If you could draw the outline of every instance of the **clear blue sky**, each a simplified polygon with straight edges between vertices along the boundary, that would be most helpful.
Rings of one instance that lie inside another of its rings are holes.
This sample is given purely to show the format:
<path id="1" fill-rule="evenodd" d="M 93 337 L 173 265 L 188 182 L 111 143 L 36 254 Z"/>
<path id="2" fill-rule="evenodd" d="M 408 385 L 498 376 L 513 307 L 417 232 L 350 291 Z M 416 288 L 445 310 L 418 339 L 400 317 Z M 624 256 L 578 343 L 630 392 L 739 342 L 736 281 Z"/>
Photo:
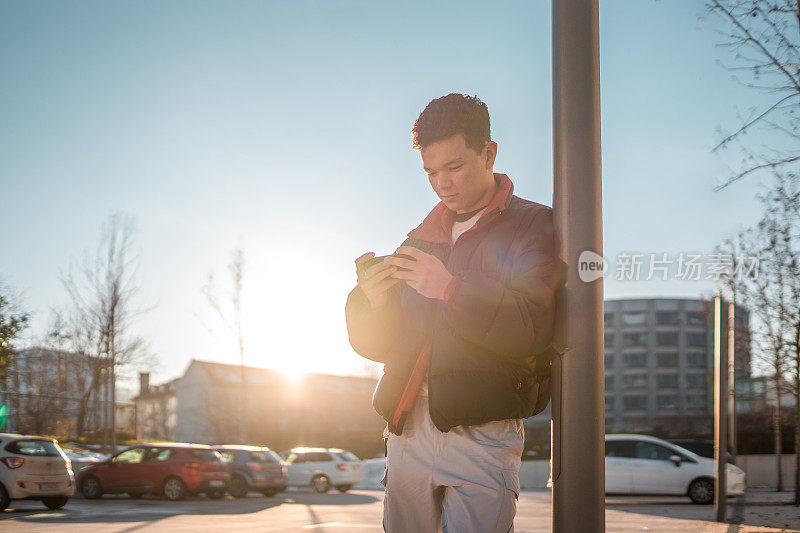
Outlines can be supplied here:
<path id="1" fill-rule="evenodd" d="M 137 219 L 140 266 L 140 305 L 153 308 L 134 325 L 160 361 L 155 381 L 180 375 L 191 357 L 237 363 L 235 344 L 215 323 L 200 290 L 211 270 L 222 278 L 231 249 L 242 244 L 248 261 L 245 298 L 247 362 L 254 365 L 337 373 L 362 372 L 364 364 L 347 343 L 343 305 L 355 281 L 352 260 L 363 252 L 390 253 L 437 202 L 410 142 L 411 125 L 429 100 L 452 91 L 476 94 L 488 104 L 499 152 L 495 170 L 509 174 L 520 197 L 552 204 L 551 46 L 549 1 L 533 2 L 267 2 L 2 2 L 0 14 L 0 224 L 4 228 L 0 259 L 0 277 L 22 292 L 22 304 L 34 314 L 29 343 L 43 333 L 51 309 L 67 301 L 58 275 L 96 243 L 100 224 L 111 211 L 124 211 Z M 702 2 L 607 0 L 600 3 L 605 256 L 628 250 L 652 252 L 710 251 L 717 241 L 758 218 L 756 177 L 715 194 L 711 188 L 739 162 L 734 152 L 727 162 L 711 152 L 720 128 L 731 131 L 738 124 L 736 114 L 757 103 L 760 96 L 736 84 L 716 61 L 729 57 L 719 48 L 718 19 L 698 20 Z M 670 295 L 693 297 L 710 293 L 711 282 L 621 282 L 606 279 L 606 297 Z"/>

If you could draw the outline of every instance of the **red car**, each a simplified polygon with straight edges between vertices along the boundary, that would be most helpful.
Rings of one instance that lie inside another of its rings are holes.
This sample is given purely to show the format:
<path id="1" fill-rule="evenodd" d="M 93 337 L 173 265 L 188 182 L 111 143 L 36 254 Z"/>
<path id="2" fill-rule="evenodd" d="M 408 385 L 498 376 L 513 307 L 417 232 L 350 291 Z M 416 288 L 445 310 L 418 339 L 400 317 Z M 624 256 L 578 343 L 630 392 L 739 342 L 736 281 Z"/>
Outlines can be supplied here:
<path id="1" fill-rule="evenodd" d="M 216 499 L 224 496 L 230 482 L 230 475 L 218 452 L 206 445 L 171 443 L 153 443 L 133 446 L 102 462 L 85 467 L 79 471 L 77 486 L 86 499 L 100 498 L 104 493 L 127 493 L 133 498 L 138 498 L 147 493 L 162 494 L 169 500 L 180 500 L 188 494 L 204 493 L 210 498 Z"/>

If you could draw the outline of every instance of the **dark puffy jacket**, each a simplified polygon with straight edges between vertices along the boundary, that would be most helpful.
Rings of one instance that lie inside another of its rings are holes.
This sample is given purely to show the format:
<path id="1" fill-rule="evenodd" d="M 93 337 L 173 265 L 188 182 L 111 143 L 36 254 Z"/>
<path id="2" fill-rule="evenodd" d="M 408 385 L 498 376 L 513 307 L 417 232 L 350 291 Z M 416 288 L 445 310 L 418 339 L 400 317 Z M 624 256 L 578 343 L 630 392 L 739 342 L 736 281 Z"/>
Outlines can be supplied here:
<path id="1" fill-rule="evenodd" d="M 554 298 L 560 279 L 560 263 L 553 229 L 551 208 L 513 195 L 513 184 L 506 175 L 495 174 L 498 189 L 492 201 L 474 226 L 462 234 L 453 247 L 450 237 L 453 213 L 440 202 L 417 228 L 411 231 L 403 244 L 416 247 L 440 259 L 456 279 L 446 301 L 426 298 L 404 283 L 398 283 L 389 290 L 387 306 L 373 311 L 364 293 L 358 285 L 349 293 L 345 309 L 350 343 L 356 352 L 371 360 L 384 363 L 384 372 L 373 395 L 373 407 L 387 420 L 390 431 L 399 434 L 427 369 L 430 416 L 437 428 L 445 433 L 457 425 L 476 425 L 495 420 L 526 418 L 543 409 L 541 385 L 543 355 L 550 351 L 554 317 Z"/>

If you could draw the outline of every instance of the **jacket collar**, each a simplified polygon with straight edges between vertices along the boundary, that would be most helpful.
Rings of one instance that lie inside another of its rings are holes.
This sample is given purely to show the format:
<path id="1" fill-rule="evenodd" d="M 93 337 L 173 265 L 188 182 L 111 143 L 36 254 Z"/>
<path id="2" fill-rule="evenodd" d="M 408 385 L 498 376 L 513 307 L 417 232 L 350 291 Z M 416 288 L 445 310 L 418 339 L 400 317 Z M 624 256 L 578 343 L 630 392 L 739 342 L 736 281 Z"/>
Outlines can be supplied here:
<path id="1" fill-rule="evenodd" d="M 419 226 L 408 233 L 409 237 L 431 242 L 451 244 L 451 235 L 453 223 L 454 212 L 446 207 L 444 202 L 440 201 L 427 216 Z M 513 192 L 513 184 L 509 177 L 504 174 L 494 173 L 494 179 L 498 186 L 494 196 L 476 223 L 478 225 L 482 225 L 501 212 L 509 205 Z"/>

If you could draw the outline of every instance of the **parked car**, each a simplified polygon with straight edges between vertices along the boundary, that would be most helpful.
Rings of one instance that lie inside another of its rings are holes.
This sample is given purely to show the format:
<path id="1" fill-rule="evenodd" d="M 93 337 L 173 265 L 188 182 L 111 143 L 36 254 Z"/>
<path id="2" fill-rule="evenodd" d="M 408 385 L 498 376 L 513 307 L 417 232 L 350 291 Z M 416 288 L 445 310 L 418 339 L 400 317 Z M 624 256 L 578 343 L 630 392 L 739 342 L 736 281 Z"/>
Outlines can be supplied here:
<path id="1" fill-rule="evenodd" d="M 65 505 L 74 492 L 74 476 L 71 463 L 56 441 L 48 438 L 15 434 L 0 434 L 0 460 L 3 464 L 0 468 L 0 511 L 5 510 L 13 499 L 39 500 L 50 509 L 59 509 Z"/>
<path id="2" fill-rule="evenodd" d="M 59 445 L 69 460 L 71 461 L 73 472 L 78 472 L 84 467 L 100 462 L 108 458 L 108 456 L 77 447 L 76 445 L 69 443 L 59 443 Z"/>
<path id="3" fill-rule="evenodd" d="M 696 454 L 679 446 L 651 436 L 627 434 L 615 434 L 605 436 L 605 465 L 606 471 L 605 488 L 606 494 L 687 495 L 694 503 L 707 504 L 713 502 L 715 474 L 714 461 Z M 745 473 L 737 467 L 727 463 L 727 495 L 741 495 L 746 489 Z"/>
<path id="4" fill-rule="evenodd" d="M 229 487 L 230 475 L 227 467 L 218 453 L 209 446 L 177 443 L 154 443 L 132 446 L 104 461 L 86 467 L 79 472 L 78 487 L 86 499 L 96 499 L 107 493 L 127 493 L 133 498 L 138 498 L 148 493 L 163 494 L 168 500 L 179 500 L 190 494 L 205 493 L 209 498 L 216 499 L 224 496 Z"/>
<path id="5" fill-rule="evenodd" d="M 358 457 L 348 451 L 340 449 L 298 447 L 285 451 L 280 454 L 286 462 L 288 485 L 297 486 L 311 486 L 316 492 L 323 493 L 328 492 L 332 486 L 341 492 L 346 492 L 354 485 L 362 482 L 364 478 L 363 466 Z"/>
<path id="6" fill-rule="evenodd" d="M 229 493 L 236 498 L 245 497 L 249 491 L 259 491 L 265 496 L 271 497 L 284 490 L 287 484 L 286 469 L 277 453 L 265 447 L 238 445 L 213 446 L 228 466 L 231 477 Z"/>

